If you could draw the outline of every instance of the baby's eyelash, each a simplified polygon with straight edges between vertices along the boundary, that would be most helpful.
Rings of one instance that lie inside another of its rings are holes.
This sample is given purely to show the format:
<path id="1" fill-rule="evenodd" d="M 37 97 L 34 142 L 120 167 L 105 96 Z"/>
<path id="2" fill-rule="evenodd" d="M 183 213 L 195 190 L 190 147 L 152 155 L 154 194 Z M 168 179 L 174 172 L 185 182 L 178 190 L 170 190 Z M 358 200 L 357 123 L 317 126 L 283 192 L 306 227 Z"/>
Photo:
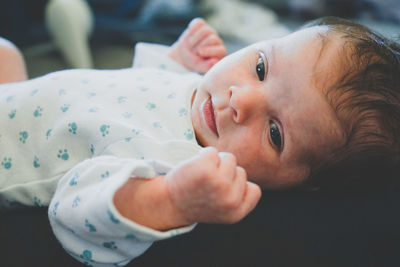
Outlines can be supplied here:
<path id="1" fill-rule="evenodd" d="M 270 125 L 269 131 L 271 143 L 272 142 L 276 148 L 280 151 L 282 150 L 282 136 L 281 132 L 277 123 L 271 120 L 269 123 Z"/>
<path id="2" fill-rule="evenodd" d="M 265 59 L 264 53 L 260 51 L 258 51 L 258 55 L 256 64 L 256 68 L 255 70 L 259 80 L 262 81 L 264 80 L 267 72 L 267 63 Z"/>

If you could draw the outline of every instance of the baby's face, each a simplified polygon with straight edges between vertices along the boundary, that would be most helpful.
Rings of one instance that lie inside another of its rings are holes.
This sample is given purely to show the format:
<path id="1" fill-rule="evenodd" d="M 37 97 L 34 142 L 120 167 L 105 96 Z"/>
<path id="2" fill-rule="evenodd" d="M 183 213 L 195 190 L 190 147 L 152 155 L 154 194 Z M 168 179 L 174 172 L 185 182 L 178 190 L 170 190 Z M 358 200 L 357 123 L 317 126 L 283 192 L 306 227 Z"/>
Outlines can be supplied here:
<path id="1" fill-rule="evenodd" d="M 221 60 L 205 75 L 194 96 L 191 115 L 197 139 L 204 146 L 215 146 L 219 151 L 232 152 L 237 158 L 238 164 L 246 169 L 250 181 L 256 182 L 263 187 L 274 189 L 287 187 L 301 183 L 309 173 L 309 167 L 304 158 L 310 153 L 315 156 L 330 152 L 333 146 L 341 142 L 338 122 L 321 89 L 316 86 L 315 77 L 329 82 L 336 70 L 330 70 L 332 59 L 337 53 L 341 43 L 332 41 L 327 47 L 322 50 L 322 41 L 318 35 L 326 31 L 326 27 L 312 27 L 298 31 L 283 38 L 257 43 L 228 56 Z"/>

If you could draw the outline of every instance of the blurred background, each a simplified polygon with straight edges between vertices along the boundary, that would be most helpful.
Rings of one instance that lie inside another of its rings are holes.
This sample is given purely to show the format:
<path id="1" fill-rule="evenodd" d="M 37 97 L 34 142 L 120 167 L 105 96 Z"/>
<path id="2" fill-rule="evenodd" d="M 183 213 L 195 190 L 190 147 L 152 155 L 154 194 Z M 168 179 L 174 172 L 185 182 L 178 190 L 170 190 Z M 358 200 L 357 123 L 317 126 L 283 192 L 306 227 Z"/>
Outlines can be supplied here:
<path id="1" fill-rule="evenodd" d="M 393 0 L 201 0 L 2 0 L 0 6 L 0 35 L 14 42 L 23 51 L 30 79 L 57 70 L 82 67 L 109 69 L 131 67 L 135 43 L 141 41 L 169 44 L 173 43 L 192 18 L 200 16 L 206 19 L 222 36 L 230 53 L 250 43 L 261 40 L 282 36 L 295 30 L 309 20 L 328 15 L 344 17 L 363 23 L 389 37 L 396 38 L 400 35 L 400 0 Z M 314 193 L 264 192 L 258 207 L 246 218 L 236 225 L 199 225 L 192 233 L 156 243 L 143 255 L 132 262 L 130 266 L 328 266 L 400 266 L 400 239 L 399 190 L 395 188 L 387 194 L 335 195 Z M 45 208 L 36 208 L 5 211 L 0 211 L 0 266 L 82 266 L 65 253 L 52 234 Z"/>
<path id="2" fill-rule="evenodd" d="M 332 15 L 352 19 L 363 23 L 389 36 L 400 35 L 400 0 L 218 0 L 77 0 L 3 0 L 0 9 L 0 35 L 12 41 L 23 50 L 30 77 L 35 77 L 56 70 L 75 67 L 116 68 L 131 66 L 135 42 L 142 41 L 170 44 L 176 39 L 191 19 L 198 16 L 205 18 L 223 37 L 230 52 L 256 41 L 282 36 L 296 29 L 307 21 L 321 16 Z"/>

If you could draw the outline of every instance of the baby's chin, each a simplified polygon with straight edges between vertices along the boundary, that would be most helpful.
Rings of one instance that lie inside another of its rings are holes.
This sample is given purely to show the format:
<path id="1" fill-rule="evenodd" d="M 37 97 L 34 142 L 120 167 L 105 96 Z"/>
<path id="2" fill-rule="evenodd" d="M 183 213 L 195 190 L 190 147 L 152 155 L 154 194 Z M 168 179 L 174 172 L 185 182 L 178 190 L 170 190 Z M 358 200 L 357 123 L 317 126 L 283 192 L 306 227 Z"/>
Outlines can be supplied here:
<path id="1" fill-rule="evenodd" d="M 196 136 L 196 140 L 198 144 L 199 145 L 203 147 L 205 147 L 205 145 L 203 145 L 203 144 L 199 138 L 200 137 Z"/>
<path id="2" fill-rule="evenodd" d="M 191 107 L 192 107 L 197 93 L 198 89 L 196 88 L 193 92 L 191 99 Z"/>
<path id="3" fill-rule="evenodd" d="M 203 147 L 212 146 L 218 149 L 215 143 L 214 142 L 210 142 L 210 140 L 207 140 L 207 138 L 203 136 L 197 135 L 196 136 L 196 140 L 199 145 Z"/>

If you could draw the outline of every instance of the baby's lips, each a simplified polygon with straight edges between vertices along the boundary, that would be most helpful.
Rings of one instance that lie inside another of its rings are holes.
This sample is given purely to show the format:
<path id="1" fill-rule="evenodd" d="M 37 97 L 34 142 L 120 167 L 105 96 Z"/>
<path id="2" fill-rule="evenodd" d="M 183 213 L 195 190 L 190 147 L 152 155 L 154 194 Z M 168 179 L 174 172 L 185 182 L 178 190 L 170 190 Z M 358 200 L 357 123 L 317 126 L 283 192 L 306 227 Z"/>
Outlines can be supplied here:
<path id="1" fill-rule="evenodd" d="M 218 137 L 219 137 L 218 129 L 217 127 L 216 120 L 216 116 L 212 101 L 211 97 L 210 97 L 204 101 L 204 105 L 202 106 L 202 110 L 204 117 L 205 122 L 209 129 Z"/>

